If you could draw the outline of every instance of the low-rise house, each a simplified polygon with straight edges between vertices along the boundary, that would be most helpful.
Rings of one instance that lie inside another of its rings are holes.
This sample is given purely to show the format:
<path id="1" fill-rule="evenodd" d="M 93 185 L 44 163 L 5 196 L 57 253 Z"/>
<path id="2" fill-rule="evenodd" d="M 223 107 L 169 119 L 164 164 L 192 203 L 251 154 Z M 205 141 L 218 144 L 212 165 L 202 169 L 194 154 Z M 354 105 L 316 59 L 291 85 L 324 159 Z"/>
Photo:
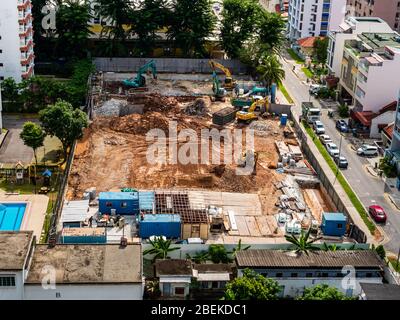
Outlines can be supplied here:
<path id="1" fill-rule="evenodd" d="M 55 299 L 66 300 L 118 300 L 122 299 L 135 300 L 141 300 L 143 296 L 141 245 L 130 244 L 124 247 L 112 244 L 105 245 L 101 244 L 79 245 L 62 244 L 51 248 L 47 245 L 40 245 L 36 246 L 25 284 L 24 293 L 24 299 L 31 300 L 51 300 Z"/>
<path id="2" fill-rule="evenodd" d="M 314 44 L 317 39 L 324 39 L 324 37 L 305 37 L 305 38 L 298 39 L 296 44 L 297 44 L 294 48 L 304 60 L 308 57 L 312 57 L 312 56 L 314 52 Z"/>
<path id="3" fill-rule="evenodd" d="M 159 287 L 161 294 L 162 298 L 168 298 L 183 299 L 189 295 L 190 287 L 192 280 L 193 275 L 192 264 L 190 260 L 174 259 L 169 259 L 165 260 L 157 260 L 154 265 L 154 272 L 155 276 L 159 281 Z"/>
<path id="4" fill-rule="evenodd" d="M 0 300 L 19 300 L 24 299 L 24 283 L 34 248 L 35 238 L 32 231 L 10 232 L 4 232 L 0 232 Z"/>
<path id="5" fill-rule="evenodd" d="M 393 284 L 379 284 L 365 283 L 361 283 L 361 289 L 360 300 L 400 300 L 400 286 Z"/>
<path id="6" fill-rule="evenodd" d="M 218 299 L 222 297 L 224 293 L 226 285 L 228 281 L 233 280 L 234 276 L 234 266 L 231 264 L 213 264 L 206 263 L 202 264 L 193 264 L 193 270 L 194 282 L 193 290 L 191 290 L 191 294 L 194 299 Z"/>
<path id="7" fill-rule="evenodd" d="M 349 296 L 358 296 L 361 291 L 360 282 L 373 283 L 382 283 L 383 277 L 384 263 L 375 252 L 370 250 L 336 251 L 312 251 L 307 254 L 297 254 L 293 252 L 278 250 L 247 250 L 238 252 L 235 259 L 238 271 L 238 277 L 242 276 L 244 269 L 249 268 L 266 277 L 276 280 L 282 287 L 281 296 L 295 297 L 301 295 L 305 288 L 313 287 L 319 284 L 327 284 L 334 287 Z"/>
<path id="8" fill-rule="evenodd" d="M 384 149 L 389 149 L 393 138 L 394 122 L 392 122 L 392 123 L 383 128 L 382 132 L 381 130 L 381 135 L 382 145 Z"/>

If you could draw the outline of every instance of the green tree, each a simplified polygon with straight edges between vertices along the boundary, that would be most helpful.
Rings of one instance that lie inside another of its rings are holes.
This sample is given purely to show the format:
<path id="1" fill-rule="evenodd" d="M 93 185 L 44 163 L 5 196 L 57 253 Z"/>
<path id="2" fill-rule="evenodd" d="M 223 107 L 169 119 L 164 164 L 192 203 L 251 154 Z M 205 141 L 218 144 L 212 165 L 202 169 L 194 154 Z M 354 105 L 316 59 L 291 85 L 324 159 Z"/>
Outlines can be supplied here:
<path id="1" fill-rule="evenodd" d="M 342 104 L 338 107 L 338 111 L 339 115 L 341 118 L 345 118 L 349 117 L 350 111 L 349 112 L 349 108 L 346 104 Z"/>
<path id="2" fill-rule="evenodd" d="M 326 37 L 324 38 L 318 38 L 314 41 L 313 50 L 313 56 L 314 60 L 321 64 L 325 64 L 326 62 L 327 56 L 327 52 L 329 41 L 330 40 Z"/>
<path id="3" fill-rule="evenodd" d="M 202 252 L 197 252 L 193 257 L 188 254 L 187 253 L 186 258 L 193 261 L 194 263 L 198 264 L 205 263 L 208 259 L 209 261 L 210 256 L 208 252 L 206 251 L 200 251 Z"/>
<path id="4" fill-rule="evenodd" d="M 230 253 L 226 250 L 225 246 L 221 244 L 213 244 L 209 246 L 208 254 L 209 252 L 210 260 L 214 263 L 230 263 L 232 260 L 229 256 Z"/>
<path id="5" fill-rule="evenodd" d="M 16 102 L 16 98 L 18 97 L 18 89 L 19 89 L 18 85 L 13 78 L 7 78 L 2 81 L 1 86 L 2 99 L 5 101 Z"/>
<path id="6" fill-rule="evenodd" d="M 392 162 L 392 159 L 388 157 L 385 157 L 381 159 L 379 163 L 379 169 L 382 170 L 387 177 L 392 178 L 396 177 L 397 173 L 396 163 Z"/>
<path id="7" fill-rule="evenodd" d="M 132 1 L 122 0 L 97 0 L 97 4 L 95 7 L 96 14 L 102 18 L 107 23 L 104 25 L 100 37 L 109 39 L 107 40 L 104 54 L 111 56 L 117 56 L 125 54 L 127 51 L 124 45 L 129 34 L 132 32 L 131 27 L 133 17 L 136 9 Z"/>
<path id="8" fill-rule="evenodd" d="M 174 0 L 173 3 L 172 17 L 171 24 L 167 32 L 168 39 L 175 41 L 175 46 L 181 48 L 185 56 L 204 56 L 205 52 L 204 46 L 207 37 L 209 37 L 213 32 L 216 20 L 212 12 L 210 0 Z"/>
<path id="9" fill-rule="evenodd" d="M 92 33 L 89 28 L 89 24 L 88 23 L 91 18 L 89 4 L 85 2 L 81 3 L 75 0 L 63 0 L 59 6 L 56 15 L 56 22 L 57 24 L 55 42 L 55 50 L 57 53 L 57 57 L 66 57 L 67 59 L 87 57 L 87 46 L 89 37 Z"/>
<path id="10" fill-rule="evenodd" d="M 45 137 L 45 133 L 44 132 L 40 126 L 32 122 L 26 122 L 24 125 L 22 130 L 20 134 L 20 137 L 23 141 L 25 145 L 33 149 L 35 161 L 35 180 L 36 178 L 36 174 L 38 162 L 37 157 L 37 149 L 43 146 L 44 141 Z M 36 182 L 35 185 L 36 187 Z"/>
<path id="11" fill-rule="evenodd" d="M 132 31 L 137 35 L 139 48 L 141 56 L 147 56 L 151 54 L 156 44 L 156 40 L 160 38 L 156 33 L 159 30 L 170 25 L 171 17 L 171 10 L 167 0 L 144 0 L 140 5 L 140 9 L 135 13 L 133 18 L 135 27 Z"/>
<path id="12" fill-rule="evenodd" d="M 354 298 L 350 297 L 348 297 L 338 290 L 337 288 L 328 286 L 327 284 L 320 284 L 316 286 L 311 288 L 306 288 L 302 296 L 297 297 L 296 299 L 299 300 L 354 300 Z"/>
<path id="13" fill-rule="evenodd" d="M 242 251 L 246 251 L 247 250 L 251 247 L 250 245 L 246 246 L 244 246 L 242 245 L 242 241 L 243 240 L 239 239 L 237 246 L 234 248 L 232 254 L 234 258 L 236 256 L 238 252 Z"/>
<path id="14" fill-rule="evenodd" d="M 261 8 L 257 0 L 224 0 L 223 4 L 221 32 L 220 36 L 223 48 L 228 55 L 232 58 L 238 58 L 240 55 L 240 51 L 243 47 L 243 44 L 251 38 L 259 22 Z"/>
<path id="15" fill-rule="evenodd" d="M 378 255 L 379 255 L 381 259 L 385 259 L 386 255 L 386 252 L 383 246 L 384 245 L 379 245 L 375 248 L 374 249 Z"/>
<path id="16" fill-rule="evenodd" d="M 156 259 L 167 259 L 169 253 L 180 249 L 180 247 L 171 247 L 171 240 L 164 240 L 163 237 L 155 237 L 155 239 L 153 240 L 149 240 L 152 247 L 151 249 L 148 249 L 143 252 L 143 255 L 154 255 L 153 260 L 152 258 L 153 263 Z"/>
<path id="17" fill-rule="evenodd" d="M 235 278 L 235 279 L 227 283 L 225 292 L 224 296 L 224 300 L 277 300 L 279 294 L 281 290 L 279 284 L 274 280 L 266 278 L 258 274 L 252 270 L 245 269 L 242 277 Z"/>
<path id="18" fill-rule="evenodd" d="M 59 100 L 54 105 L 50 105 L 39 112 L 39 118 L 46 133 L 51 136 L 56 136 L 62 143 L 64 155 L 64 162 L 67 158 L 68 150 L 72 145 L 76 139 L 80 139 L 83 135 L 83 129 L 88 126 L 88 119 L 86 114 L 82 111 L 78 109 L 74 109 L 71 104 L 63 100 Z"/>
<path id="19" fill-rule="evenodd" d="M 283 70 L 281 62 L 278 59 L 276 55 L 272 54 L 265 56 L 261 64 L 257 68 L 257 72 L 261 75 L 261 79 L 265 82 L 267 88 L 270 88 L 273 83 L 281 84 L 285 76 L 285 71 Z"/>
<path id="20" fill-rule="evenodd" d="M 320 249 L 312 244 L 320 239 L 320 237 L 317 237 L 313 239 L 310 239 L 310 228 L 305 234 L 303 230 L 299 237 L 295 236 L 294 234 L 285 236 L 286 240 L 294 245 L 294 251 L 297 253 L 304 253 L 309 256 L 309 251 L 315 250 L 319 250 Z"/>
<path id="21" fill-rule="evenodd" d="M 279 54 L 280 49 L 284 43 L 285 39 L 285 32 L 286 28 L 285 23 L 281 16 L 278 14 L 269 12 L 265 10 L 261 10 L 261 17 L 259 21 L 258 33 L 259 39 L 259 43 L 263 51 L 271 51 L 275 53 Z"/>

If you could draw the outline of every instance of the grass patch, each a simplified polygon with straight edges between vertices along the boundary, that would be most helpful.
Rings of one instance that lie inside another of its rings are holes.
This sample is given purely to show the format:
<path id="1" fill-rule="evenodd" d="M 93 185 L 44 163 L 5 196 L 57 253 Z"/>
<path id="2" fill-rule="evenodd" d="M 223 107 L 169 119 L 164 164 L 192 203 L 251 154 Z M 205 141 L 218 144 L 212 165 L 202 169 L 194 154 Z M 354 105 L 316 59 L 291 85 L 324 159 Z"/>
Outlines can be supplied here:
<path id="1" fill-rule="evenodd" d="M 304 67 L 301 69 L 303 72 L 307 77 L 307 78 L 311 78 L 309 79 L 313 78 L 314 74 L 313 76 L 313 72 L 308 68 Z"/>
<path id="2" fill-rule="evenodd" d="M 293 49 L 289 48 L 288 50 L 287 48 L 287 51 L 290 56 L 294 61 L 295 59 L 295 62 L 299 64 L 302 64 L 306 61 L 300 57 L 299 56 Z"/>
<path id="3" fill-rule="evenodd" d="M 400 272 L 400 261 L 398 265 L 397 264 L 397 259 L 395 258 L 388 258 L 388 259 L 390 263 L 396 271 L 396 272 Z"/>
<path id="4" fill-rule="evenodd" d="M 283 85 L 284 84 L 280 84 L 279 83 L 278 88 L 282 93 L 285 97 L 287 101 L 291 104 L 294 104 L 294 101 L 293 100 L 286 89 Z"/>
<path id="5" fill-rule="evenodd" d="M 35 188 L 33 184 L 26 183 L 22 184 L 12 184 L 4 179 L 0 181 L 0 189 L 4 190 L 6 192 L 13 192 L 23 194 L 34 194 L 34 192 Z M 37 190 L 39 190 L 41 186 L 37 185 Z"/>
<path id="6" fill-rule="evenodd" d="M 339 170 L 332 158 L 327 151 L 317 136 L 309 125 L 303 122 L 303 125 L 308 134 L 312 139 L 317 148 L 321 154 L 328 164 L 332 171 L 336 174 L 337 180 L 341 185 L 350 199 L 352 203 L 356 209 L 373 236 L 376 229 L 376 227 L 369 217 L 367 212 L 362 204 L 359 200 L 354 192 L 342 174 Z"/>

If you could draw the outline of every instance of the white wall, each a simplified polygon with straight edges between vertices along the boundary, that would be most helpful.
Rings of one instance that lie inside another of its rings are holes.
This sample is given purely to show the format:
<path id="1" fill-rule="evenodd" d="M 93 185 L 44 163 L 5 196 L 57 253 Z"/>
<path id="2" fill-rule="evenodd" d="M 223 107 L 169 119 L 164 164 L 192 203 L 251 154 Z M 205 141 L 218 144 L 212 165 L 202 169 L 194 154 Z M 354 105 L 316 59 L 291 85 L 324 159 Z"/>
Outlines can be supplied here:
<path id="1" fill-rule="evenodd" d="M 23 299 L 23 288 L 22 271 L 18 272 L 0 272 L 0 275 L 5 276 L 10 276 L 14 275 L 16 277 L 15 280 L 15 287 L 0 287 L 0 301 L 3 300 L 19 300 Z"/>
<path id="2" fill-rule="evenodd" d="M 124 299 L 129 300 L 142 300 L 143 296 L 143 291 L 142 284 L 119 284 L 85 285 L 57 285 L 55 289 L 44 290 L 41 285 L 32 285 L 25 285 L 24 291 L 25 291 L 25 300 L 120 300 Z M 60 298 L 55 297 L 57 293 L 61 294 Z"/>
<path id="3" fill-rule="evenodd" d="M 357 85 L 365 92 L 365 97 L 358 97 L 356 94 L 355 97 L 363 107 L 363 111 L 370 111 L 377 112 L 384 106 L 392 102 L 397 100 L 400 86 L 400 78 L 399 74 L 400 68 L 400 50 L 395 56 L 394 60 L 385 60 L 382 66 L 370 66 L 367 76 L 367 83 L 362 83 L 361 81 L 357 81 Z"/>
<path id="4" fill-rule="evenodd" d="M 381 124 L 388 124 L 393 122 L 395 118 L 396 112 L 394 111 L 388 111 L 384 113 L 373 119 L 372 119 L 371 123 L 370 134 L 370 138 L 375 138 L 377 139 L 381 137 L 381 133 L 379 131 L 378 125 Z"/>
<path id="5" fill-rule="evenodd" d="M 347 0 L 331 0 L 331 8 L 330 13 L 328 30 L 331 31 L 336 31 L 340 30 L 339 25 L 343 23 L 345 18 L 347 5 Z"/>
<path id="6" fill-rule="evenodd" d="M 0 63 L 4 63 L 4 67 L 0 67 L 0 76 L 6 78 L 10 77 L 14 78 L 17 82 L 21 82 L 21 69 L 20 58 L 21 56 L 19 38 L 19 32 L 18 13 L 17 0 L 1 0 L 0 21 L 0 34 L 1 38 L 0 43 L 0 49 L 3 51 L 0 54 Z"/>

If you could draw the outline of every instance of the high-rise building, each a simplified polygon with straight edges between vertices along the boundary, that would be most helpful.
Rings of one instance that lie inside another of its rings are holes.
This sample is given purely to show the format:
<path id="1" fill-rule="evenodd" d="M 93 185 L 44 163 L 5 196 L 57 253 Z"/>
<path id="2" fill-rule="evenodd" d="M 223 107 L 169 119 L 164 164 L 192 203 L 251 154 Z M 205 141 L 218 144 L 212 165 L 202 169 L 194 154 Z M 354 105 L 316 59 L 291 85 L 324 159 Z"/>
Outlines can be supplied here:
<path id="1" fill-rule="evenodd" d="M 338 29 L 340 24 L 343 22 L 346 14 L 346 0 L 290 0 L 288 14 L 288 25 L 287 36 L 292 41 L 307 37 L 322 36 L 326 36 L 329 31 L 334 31 Z"/>
<path id="2" fill-rule="evenodd" d="M 0 81 L 10 77 L 19 82 L 23 79 L 30 77 L 33 73 L 34 63 L 33 38 L 32 15 L 31 11 L 32 7 L 30 0 L 1 0 L 0 7 Z"/>
<path id="3" fill-rule="evenodd" d="M 397 31 L 400 31 L 400 0 L 348 0 L 348 10 L 347 14 L 352 16 L 361 17 L 378 17 L 382 19 L 388 23 L 391 28 Z"/>

